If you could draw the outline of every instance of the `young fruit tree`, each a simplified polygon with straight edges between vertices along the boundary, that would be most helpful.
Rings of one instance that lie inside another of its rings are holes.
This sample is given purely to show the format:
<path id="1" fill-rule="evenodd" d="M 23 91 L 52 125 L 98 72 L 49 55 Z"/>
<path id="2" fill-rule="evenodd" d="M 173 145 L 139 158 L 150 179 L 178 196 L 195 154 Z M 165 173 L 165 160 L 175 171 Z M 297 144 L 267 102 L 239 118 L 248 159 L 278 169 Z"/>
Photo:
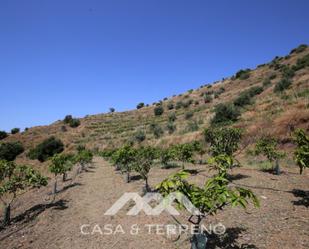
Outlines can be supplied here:
<path id="1" fill-rule="evenodd" d="M 91 151 L 87 150 L 84 149 L 84 150 L 79 151 L 75 158 L 75 162 L 79 163 L 80 167 L 78 170 L 78 174 L 79 173 L 82 171 L 86 170 L 87 166 L 87 165 L 91 163 L 93 159 L 93 153 L 92 155 Z"/>
<path id="2" fill-rule="evenodd" d="M 168 163 L 173 160 L 175 159 L 175 152 L 174 150 L 169 148 L 165 149 L 166 148 L 160 148 L 162 149 L 158 149 L 158 157 L 163 166 L 163 168 L 167 168 L 168 167 Z"/>
<path id="3" fill-rule="evenodd" d="M 67 172 L 71 170 L 73 166 L 72 159 L 73 158 L 69 155 L 65 154 L 56 154 L 50 159 L 51 163 L 49 167 L 50 172 L 54 174 L 54 180 L 53 191 L 54 199 L 57 192 L 57 181 L 58 175 L 61 175 L 62 173 L 63 179 L 64 180 L 66 180 L 66 176 Z"/>
<path id="4" fill-rule="evenodd" d="M 297 129 L 294 133 L 295 137 L 294 139 L 297 146 L 297 147 L 294 153 L 294 158 L 297 165 L 299 166 L 300 170 L 300 174 L 302 174 L 304 169 L 309 167 L 309 136 L 304 133 L 306 132 L 302 129 Z"/>
<path id="5" fill-rule="evenodd" d="M 201 223 L 207 216 L 216 214 L 220 210 L 222 211 L 225 207 L 232 206 L 230 207 L 240 206 L 246 208 L 250 200 L 257 207 L 259 206 L 259 202 L 257 198 L 251 190 L 239 187 L 231 187 L 227 178 L 226 167 L 231 162 L 225 162 L 221 160 L 218 161 L 214 160 L 215 166 L 216 168 L 220 169 L 216 175 L 206 181 L 203 187 L 200 187 L 185 180 L 189 176 L 189 172 L 182 171 L 171 176 L 164 180 L 157 186 L 157 190 L 164 196 L 167 196 L 171 193 L 180 193 L 186 196 L 187 198 L 199 212 L 191 215 L 188 221 L 194 224 L 194 234 L 191 239 L 192 247 L 190 248 L 200 248 L 197 244 L 201 243 L 206 246 L 202 248 L 206 248 L 207 237 L 201 228 Z M 179 207 L 184 208 L 184 203 L 177 201 Z"/>
<path id="6" fill-rule="evenodd" d="M 39 172 L 26 165 L 18 165 L 14 162 L 10 162 L 5 160 L 0 160 L 0 199 L 4 205 L 3 226 L 9 225 L 11 218 L 11 206 L 13 202 L 19 195 L 32 188 L 38 188 L 42 186 L 47 186 L 47 177 L 42 176 Z"/>
<path id="7" fill-rule="evenodd" d="M 132 146 L 128 145 L 124 145 L 124 146 L 118 149 L 112 156 L 112 160 L 114 164 L 115 165 L 119 166 L 119 167 L 121 171 L 126 173 L 126 182 L 129 183 L 130 181 L 130 173 L 132 169 L 135 160 L 136 152 L 136 151 Z"/>
<path id="8" fill-rule="evenodd" d="M 133 167 L 134 170 L 139 173 L 142 178 L 145 182 L 145 191 L 143 192 L 150 192 L 151 190 L 148 183 L 148 175 L 156 157 L 156 153 L 155 149 L 149 146 L 145 147 L 142 147 L 138 149 L 137 148 L 137 152 L 135 156 L 135 161 Z"/>
<path id="9" fill-rule="evenodd" d="M 182 169 L 185 169 L 185 163 L 189 163 L 193 162 L 194 148 L 191 143 L 188 143 L 184 144 L 180 144 L 175 146 L 174 148 L 176 156 L 177 159 L 182 162 Z"/>
<path id="10" fill-rule="evenodd" d="M 275 166 L 273 166 L 273 169 L 276 175 L 280 175 L 280 171 L 279 160 L 285 157 L 285 153 L 281 151 L 277 150 L 277 140 L 269 136 L 260 138 L 256 143 L 254 151 L 255 155 L 264 155 L 272 165 L 273 165 L 275 161 Z"/>

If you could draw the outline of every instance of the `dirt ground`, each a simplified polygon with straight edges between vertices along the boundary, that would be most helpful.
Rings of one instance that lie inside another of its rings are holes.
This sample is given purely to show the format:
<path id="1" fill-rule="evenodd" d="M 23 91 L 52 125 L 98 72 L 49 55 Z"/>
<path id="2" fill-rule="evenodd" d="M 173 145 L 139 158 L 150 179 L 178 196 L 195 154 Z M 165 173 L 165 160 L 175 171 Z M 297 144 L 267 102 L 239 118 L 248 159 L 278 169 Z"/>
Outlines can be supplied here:
<path id="1" fill-rule="evenodd" d="M 158 216 L 146 216 L 143 212 L 136 216 L 127 216 L 127 212 L 134 204 L 128 203 L 116 216 L 108 216 L 104 214 L 124 192 L 141 192 L 143 181 L 135 174 L 131 183 L 127 184 L 123 181 L 123 176 L 118 173 L 106 162 L 101 158 L 95 158 L 93 165 L 86 172 L 79 175 L 73 180 L 69 180 L 61 186 L 55 202 L 51 203 L 51 186 L 26 193 L 14 203 L 12 213 L 13 221 L 11 225 L 5 229 L 0 230 L 0 248 L 20 248 L 51 249 L 72 248 L 108 249 L 112 248 L 123 249 L 142 249 L 146 248 L 163 249 L 190 248 L 188 234 L 184 234 L 176 242 L 166 235 L 165 226 L 169 224 L 176 224 L 172 217 L 165 212 Z M 269 248 L 274 249 L 309 248 L 309 177 L 308 172 L 301 176 L 296 169 L 284 168 L 283 175 L 277 176 L 248 167 L 236 168 L 231 172 L 232 184 L 252 189 L 260 199 L 261 207 L 257 208 L 250 207 L 246 210 L 239 208 L 226 208 L 215 216 L 207 218 L 204 222 L 205 227 L 214 226 L 220 223 L 226 227 L 226 232 L 222 235 L 210 234 L 208 240 L 208 248 Z M 153 187 L 171 173 L 176 172 L 180 168 L 165 169 L 153 168 L 150 174 L 150 185 Z M 205 166 L 190 166 L 190 169 L 197 169 L 196 175 L 192 176 L 191 180 L 201 185 L 210 174 Z M 185 211 L 181 211 L 181 215 L 176 217 L 182 224 L 188 224 L 187 219 L 190 215 Z M 138 233 L 132 233 L 132 226 L 139 229 Z M 110 230 L 104 228 L 111 228 L 114 234 L 110 235 Z M 83 231 L 90 234 L 82 234 L 81 229 L 82 224 Z M 150 227 L 151 223 L 158 225 Z"/>

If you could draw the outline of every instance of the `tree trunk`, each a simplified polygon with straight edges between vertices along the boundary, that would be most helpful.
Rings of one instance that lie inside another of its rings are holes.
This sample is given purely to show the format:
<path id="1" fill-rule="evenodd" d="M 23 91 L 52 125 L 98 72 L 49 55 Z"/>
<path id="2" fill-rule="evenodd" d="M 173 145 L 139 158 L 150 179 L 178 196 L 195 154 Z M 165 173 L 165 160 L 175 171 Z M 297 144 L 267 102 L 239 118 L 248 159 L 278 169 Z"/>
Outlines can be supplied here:
<path id="1" fill-rule="evenodd" d="M 185 164 L 183 160 L 182 165 L 182 170 L 186 169 L 185 168 Z"/>
<path id="2" fill-rule="evenodd" d="M 277 159 L 276 161 L 275 164 L 276 162 L 275 167 L 275 173 L 276 175 L 280 175 L 280 169 L 279 162 Z"/>
<path id="3" fill-rule="evenodd" d="M 67 173 L 65 173 L 67 172 L 63 173 L 63 181 L 64 183 L 67 179 Z"/>
<path id="4" fill-rule="evenodd" d="M 300 176 L 303 172 L 303 168 L 304 167 L 300 166 Z"/>
<path id="5" fill-rule="evenodd" d="M 194 234 L 191 239 L 191 249 L 206 249 L 206 247 L 207 239 L 206 234 L 202 233 L 202 231 L 200 229 L 200 224 L 202 220 L 202 218 L 201 216 L 197 216 L 198 219 L 194 226 Z"/>
<path id="6" fill-rule="evenodd" d="M 10 219 L 11 215 L 11 204 L 7 204 L 4 209 L 3 221 L 3 225 L 4 227 L 10 224 L 11 218 Z"/>
<path id="7" fill-rule="evenodd" d="M 128 170 L 126 173 L 126 183 L 129 183 L 130 181 L 130 173 Z"/>
<path id="8" fill-rule="evenodd" d="M 53 192 L 52 192 L 54 196 L 57 192 L 57 177 L 55 177 L 54 185 L 53 188 Z"/>
<path id="9" fill-rule="evenodd" d="M 148 183 L 148 179 L 146 176 L 145 181 L 145 188 L 146 192 L 151 192 L 151 189 Z"/>

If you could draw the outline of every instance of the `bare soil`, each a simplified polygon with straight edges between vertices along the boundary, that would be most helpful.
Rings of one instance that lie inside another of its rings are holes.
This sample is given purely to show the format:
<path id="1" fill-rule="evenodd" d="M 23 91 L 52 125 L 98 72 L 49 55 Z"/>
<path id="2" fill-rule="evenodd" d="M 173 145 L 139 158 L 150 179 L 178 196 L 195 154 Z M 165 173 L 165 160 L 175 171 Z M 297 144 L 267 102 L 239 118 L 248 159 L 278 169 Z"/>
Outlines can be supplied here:
<path id="1" fill-rule="evenodd" d="M 59 186 L 61 190 L 52 203 L 51 186 L 26 193 L 14 203 L 12 213 L 13 221 L 11 225 L 4 229 L 0 230 L 0 248 L 33 248 L 37 249 L 86 248 L 94 249 L 98 248 L 137 249 L 148 248 L 159 249 L 190 248 L 188 234 L 183 234 L 178 241 L 174 242 L 161 230 L 156 230 L 153 226 L 149 233 L 147 224 L 167 225 L 176 223 L 167 212 L 157 216 L 147 216 L 142 213 L 136 216 L 125 215 L 134 203 L 128 203 L 116 216 L 109 216 L 103 215 L 124 192 L 141 192 L 144 183 L 134 174 L 132 182 L 128 184 L 124 182 L 123 176 L 116 172 L 109 164 L 100 158 L 95 158 L 93 165 L 85 172 Z M 221 222 L 226 228 L 226 232 L 221 236 L 213 234 L 209 236 L 208 248 L 288 248 L 302 249 L 309 248 L 309 180 L 308 172 L 303 175 L 299 175 L 296 168 L 284 168 L 282 175 L 278 176 L 249 167 L 235 168 L 231 173 L 232 184 L 250 188 L 256 193 L 261 203 L 261 207 L 257 209 L 250 206 L 245 210 L 238 208 L 228 208 L 209 218 L 204 221 L 204 226 L 215 225 Z M 150 185 L 153 187 L 171 173 L 176 172 L 180 168 L 165 169 L 153 168 L 150 175 Z M 206 165 L 192 166 L 188 168 L 196 170 L 196 174 L 189 179 L 201 185 L 210 174 Z M 181 211 L 181 215 L 176 218 L 181 222 L 189 225 L 187 221 L 189 214 L 185 211 Z M 131 228 L 135 223 L 140 229 L 139 233 L 135 235 L 130 233 Z M 111 223 L 114 235 L 109 235 L 103 227 Z M 84 230 L 90 234 L 85 235 L 80 232 L 83 224 L 87 225 Z M 92 230 L 98 227 L 102 230 L 102 235 L 96 229 L 92 235 Z"/>

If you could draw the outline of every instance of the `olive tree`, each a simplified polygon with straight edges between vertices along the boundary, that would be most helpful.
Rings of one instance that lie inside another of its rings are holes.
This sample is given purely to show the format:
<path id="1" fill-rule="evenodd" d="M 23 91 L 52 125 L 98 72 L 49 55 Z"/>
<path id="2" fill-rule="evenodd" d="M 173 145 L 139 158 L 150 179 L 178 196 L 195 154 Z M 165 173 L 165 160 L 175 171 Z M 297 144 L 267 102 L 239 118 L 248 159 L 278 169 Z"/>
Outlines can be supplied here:
<path id="1" fill-rule="evenodd" d="M 294 139 L 297 146 L 297 147 L 294 153 L 294 158 L 297 165 L 299 166 L 300 170 L 300 174 L 302 174 L 304 169 L 309 167 L 309 136 L 304 133 L 306 132 L 302 129 L 297 129 L 294 133 L 295 137 Z"/>
<path id="2" fill-rule="evenodd" d="M 42 176 L 39 172 L 28 166 L 24 165 L 18 165 L 14 162 L 10 162 L 5 160 L 0 160 L 0 199 L 4 205 L 3 226 L 9 225 L 11 218 L 11 206 L 13 202 L 19 195 L 32 188 L 38 188 L 42 186 L 47 186 L 47 177 Z"/>

